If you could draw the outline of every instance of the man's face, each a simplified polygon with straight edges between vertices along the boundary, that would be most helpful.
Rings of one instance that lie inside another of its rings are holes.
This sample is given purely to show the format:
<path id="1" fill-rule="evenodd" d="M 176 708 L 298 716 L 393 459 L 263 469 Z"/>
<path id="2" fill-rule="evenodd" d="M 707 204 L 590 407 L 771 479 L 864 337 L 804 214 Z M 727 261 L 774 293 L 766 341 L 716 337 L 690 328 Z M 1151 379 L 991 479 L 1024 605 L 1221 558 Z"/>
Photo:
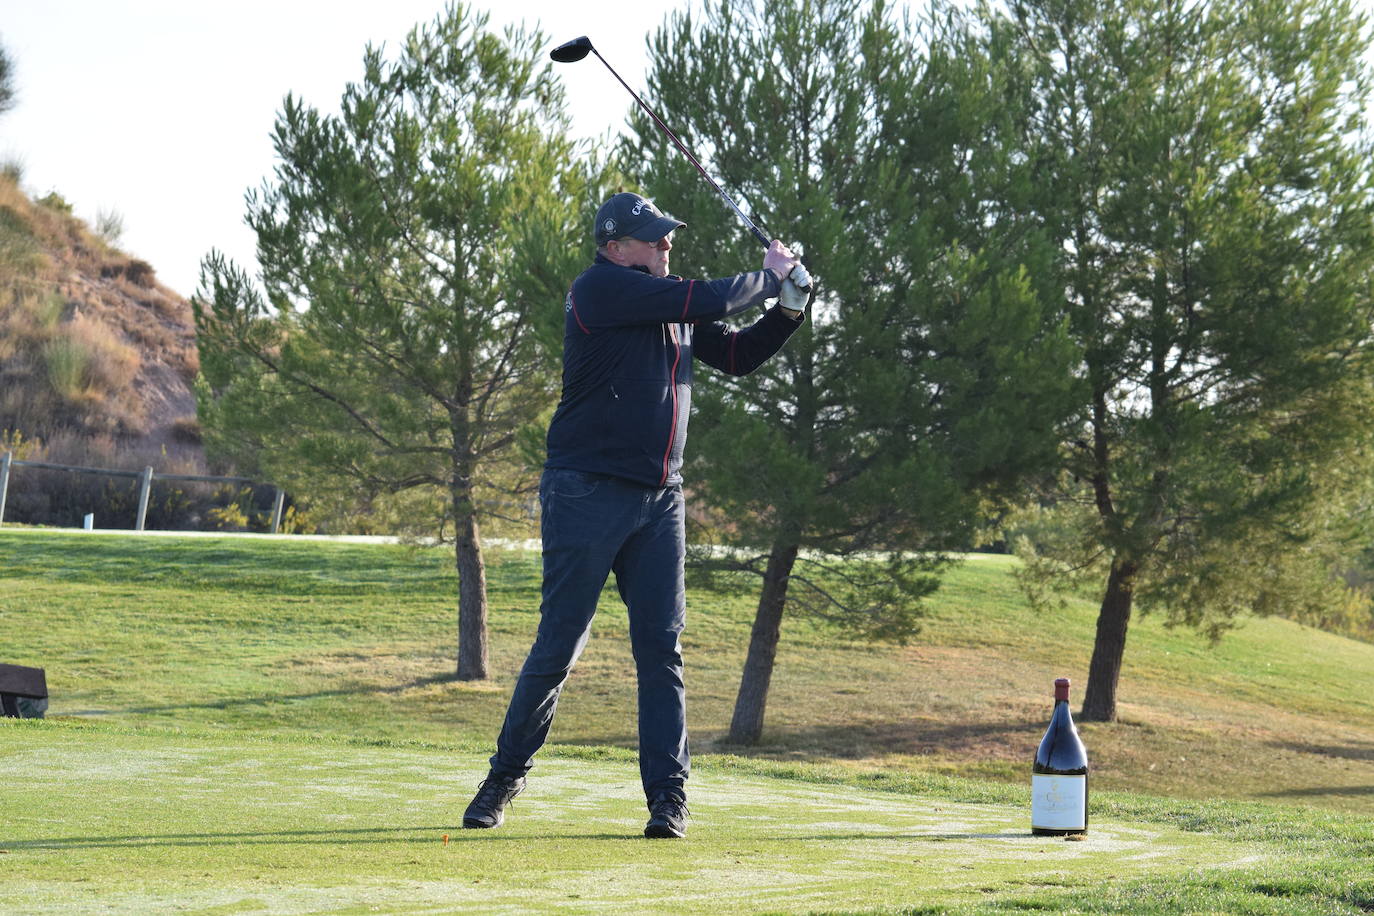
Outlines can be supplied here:
<path id="1" fill-rule="evenodd" d="M 617 262 L 623 266 L 644 266 L 652 276 L 667 277 L 669 270 L 670 251 L 672 247 L 672 232 L 658 240 L 647 242 L 631 238 L 613 240 L 609 245 L 614 247 L 613 252 L 618 255 Z"/>

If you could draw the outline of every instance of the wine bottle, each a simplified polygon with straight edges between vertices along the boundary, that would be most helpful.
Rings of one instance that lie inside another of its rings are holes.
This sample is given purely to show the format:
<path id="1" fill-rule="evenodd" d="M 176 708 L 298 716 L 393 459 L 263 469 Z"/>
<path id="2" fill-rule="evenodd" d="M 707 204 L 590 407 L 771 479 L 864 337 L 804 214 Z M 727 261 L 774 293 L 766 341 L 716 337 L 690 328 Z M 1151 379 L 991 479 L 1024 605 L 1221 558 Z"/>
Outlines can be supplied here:
<path id="1" fill-rule="evenodd" d="M 1055 681 L 1055 704 L 1050 723 L 1035 755 L 1032 777 L 1032 805 L 1031 818 L 1033 834 L 1060 836 L 1087 833 L 1088 767 L 1087 753 L 1074 725 L 1069 708 L 1069 678 L 1060 678 Z"/>

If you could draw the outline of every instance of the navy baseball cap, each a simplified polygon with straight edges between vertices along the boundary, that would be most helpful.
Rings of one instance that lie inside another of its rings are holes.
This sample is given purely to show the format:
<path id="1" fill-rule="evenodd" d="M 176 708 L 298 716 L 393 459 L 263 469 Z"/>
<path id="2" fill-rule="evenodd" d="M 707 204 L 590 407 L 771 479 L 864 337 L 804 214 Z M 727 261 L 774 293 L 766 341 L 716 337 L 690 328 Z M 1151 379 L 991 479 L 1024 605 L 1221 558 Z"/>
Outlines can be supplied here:
<path id="1" fill-rule="evenodd" d="M 657 241 L 676 229 L 685 228 L 686 224 L 659 211 L 651 201 L 633 192 L 622 192 L 611 197 L 600 206 L 595 217 L 594 236 L 597 245 L 601 246 L 614 239 L 629 237 L 648 242 Z"/>

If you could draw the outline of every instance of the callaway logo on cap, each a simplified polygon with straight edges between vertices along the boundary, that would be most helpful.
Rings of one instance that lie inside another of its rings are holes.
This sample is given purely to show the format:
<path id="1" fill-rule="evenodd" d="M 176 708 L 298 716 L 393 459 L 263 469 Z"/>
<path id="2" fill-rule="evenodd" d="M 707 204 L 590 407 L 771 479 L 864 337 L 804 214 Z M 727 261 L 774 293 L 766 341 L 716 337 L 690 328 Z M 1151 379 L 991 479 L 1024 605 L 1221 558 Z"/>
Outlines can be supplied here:
<path id="1" fill-rule="evenodd" d="M 686 224 L 659 211 L 650 200 L 631 192 L 622 192 L 606 200 L 598 210 L 594 222 L 594 234 L 596 245 L 601 246 L 614 239 L 630 237 L 644 241 L 657 241 L 676 229 L 685 228 Z"/>

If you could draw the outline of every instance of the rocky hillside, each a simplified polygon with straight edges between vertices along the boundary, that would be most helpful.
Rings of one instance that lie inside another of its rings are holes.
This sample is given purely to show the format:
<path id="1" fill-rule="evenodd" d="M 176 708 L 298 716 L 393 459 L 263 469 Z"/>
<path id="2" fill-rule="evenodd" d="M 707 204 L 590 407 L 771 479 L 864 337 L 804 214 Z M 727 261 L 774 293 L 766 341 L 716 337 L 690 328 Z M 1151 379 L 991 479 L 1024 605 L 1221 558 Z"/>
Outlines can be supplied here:
<path id="1" fill-rule="evenodd" d="M 29 456 L 65 463 L 128 467 L 152 464 L 160 471 L 203 472 L 204 460 L 199 446 L 192 383 L 198 368 L 190 303 L 158 282 L 153 266 L 124 253 L 72 214 L 70 206 L 55 194 L 33 201 L 21 190 L 15 174 L 0 174 L 0 436 L 28 442 Z"/>

